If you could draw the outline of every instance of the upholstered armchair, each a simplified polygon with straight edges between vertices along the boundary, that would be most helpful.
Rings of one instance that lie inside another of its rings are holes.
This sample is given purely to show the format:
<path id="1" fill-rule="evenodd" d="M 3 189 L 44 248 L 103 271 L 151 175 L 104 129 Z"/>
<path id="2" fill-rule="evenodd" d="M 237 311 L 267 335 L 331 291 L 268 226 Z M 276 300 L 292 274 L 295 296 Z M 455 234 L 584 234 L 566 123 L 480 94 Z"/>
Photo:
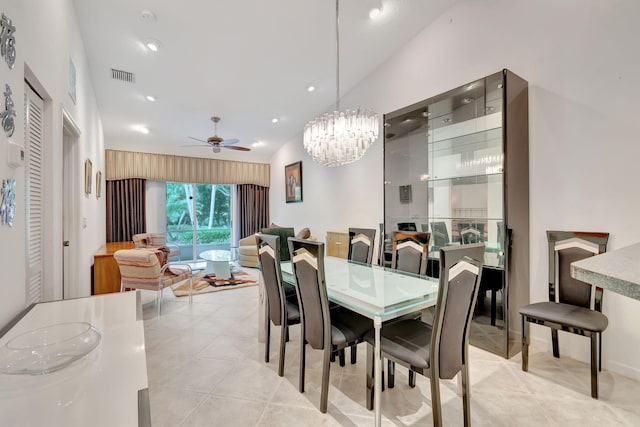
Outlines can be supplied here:
<path id="1" fill-rule="evenodd" d="M 142 233 L 133 235 L 132 238 L 135 248 L 158 249 L 162 251 L 165 255 L 162 265 L 166 264 L 168 257 L 177 256 L 181 253 L 178 247 L 174 245 L 168 245 L 166 241 L 166 234 L 156 233 Z"/>
<path id="2" fill-rule="evenodd" d="M 162 252 L 158 250 L 144 249 L 135 249 L 119 250 L 114 253 L 114 258 L 118 264 L 121 276 L 121 292 L 127 289 L 141 289 L 157 291 L 157 312 L 160 317 L 162 298 L 164 288 L 185 280 L 190 280 L 189 297 L 189 303 L 192 304 L 192 288 L 193 288 L 191 267 L 187 264 L 169 264 L 161 265 Z"/>
<path id="3" fill-rule="evenodd" d="M 242 266 L 246 267 L 257 268 L 259 263 L 256 235 L 250 235 L 239 240 L 238 251 L 238 263 Z"/>

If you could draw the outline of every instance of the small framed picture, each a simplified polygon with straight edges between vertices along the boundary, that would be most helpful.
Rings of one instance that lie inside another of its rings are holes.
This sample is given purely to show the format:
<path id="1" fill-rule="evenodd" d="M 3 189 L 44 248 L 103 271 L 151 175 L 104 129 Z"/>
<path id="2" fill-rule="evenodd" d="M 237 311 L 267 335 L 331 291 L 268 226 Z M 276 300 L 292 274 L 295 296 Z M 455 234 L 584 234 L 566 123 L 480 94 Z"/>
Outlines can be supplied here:
<path id="1" fill-rule="evenodd" d="M 303 201 L 302 172 L 302 162 L 300 161 L 285 166 L 285 185 L 286 203 L 301 202 Z"/>
<path id="2" fill-rule="evenodd" d="M 411 203 L 412 201 L 412 186 L 410 185 L 405 185 L 403 186 L 399 186 L 399 195 L 400 203 L 404 204 Z"/>
<path id="3" fill-rule="evenodd" d="M 96 174 L 96 180 L 95 184 L 96 192 L 96 199 L 99 199 L 101 196 L 102 179 L 102 175 L 101 171 L 97 171 Z"/>
<path id="4" fill-rule="evenodd" d="M 90 159 L 86 159 L 85 162 L 85 169 L 84 180 L 85 178 L 84 186 L 85 194 L 91 194 L 92 190 L 92 178 L 93 180 L 92 171 L 92 163 Z"/>
<path id="5" fill-rule="evenodd" d="M 72 59 L 70 57 L 69 62 L 69 95 L 75 106 L 76 102 L 76 68 L 74 63 Z"/>

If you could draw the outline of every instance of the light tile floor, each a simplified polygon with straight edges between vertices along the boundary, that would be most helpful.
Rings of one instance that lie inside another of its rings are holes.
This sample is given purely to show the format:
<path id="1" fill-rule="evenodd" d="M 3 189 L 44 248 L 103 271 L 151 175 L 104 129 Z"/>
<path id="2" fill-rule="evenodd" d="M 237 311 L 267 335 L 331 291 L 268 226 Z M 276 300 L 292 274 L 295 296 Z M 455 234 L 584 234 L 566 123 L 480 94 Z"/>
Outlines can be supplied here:
<path id="1" fill-rule="evenodd" d="M 285 377 L 277 377 L 279 329 L 272 326 L 270 361 L 267 365 L 263 359 L 264 344 L 258 342 L 258 286 L 194 296 L 193 306 L 189 306 L 187 298 L 175 298 L 170 290 L 165 290 L 162 316 L 158 319 L 152 294 L 143 296 L 145 333 L 152 422 L 154 426 L 373 426 L 373 413 L 365 409 L 365 368 L 366 344 L 358 347 L 358 364 L 341 367 L 336 363 L 332 363 L 328 414 L 319 412 L 321 369 L 321 351 L 307 350 L 306 393 L 297 392 L 298 374 L 299 326 L 292 326 L 286 356 Z M 471 405 L 472 425 L 478 426 L 640 426 L 640 383 L 606 371 L 600 373 L 600 400 L 590 398 L 589 365 L 565 357 L 555 360 L 547 349 L 533 346 L 530 353 L 530 371 L 522 373 L 520 354 L 508 360 L 470 346 Z M 428 379 L 418 376 L 417 387 L 411 390 L 407 385 L 406 369 L 397 367 L 396 388 L 383 392 L 383 426 L 432 425 Z M 444 426 L 462 426 L 462 403 L 457 391 L 457 381 L 441 381 Z"/>

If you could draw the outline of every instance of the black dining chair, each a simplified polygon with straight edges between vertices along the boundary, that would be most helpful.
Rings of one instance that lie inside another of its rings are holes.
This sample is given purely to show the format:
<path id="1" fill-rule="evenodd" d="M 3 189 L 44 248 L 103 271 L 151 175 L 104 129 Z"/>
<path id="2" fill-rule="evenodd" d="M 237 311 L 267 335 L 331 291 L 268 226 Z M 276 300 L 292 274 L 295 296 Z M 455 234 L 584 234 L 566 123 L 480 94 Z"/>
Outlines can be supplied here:
<path id="1" fill-rule="evenodd" d="M 403 271 L 415 274 L 425 275 L 427 270 L 427 264 L 428 246 L 430 239 L 430 233 L 426 232 L 416 232 L 394 231 L 393 238 L 392 268 Z M 394 388 L 395 368 L 394 361 L 388 360 L 388 377 L 387 384 L 389 388 Z M 408 382 L 410 387 L 415 387 L 415 375 L 410 370 Z M 414 316 L 411 313 L 409 317 Z"/>
<path id="2" fill-rule="evenodd" d="M 284 376 L 285 344 L 288 339 L 288 331 L 289 325 L 300 324 L 300 315 L 297 298 L 287 298 L 283 285 L 281 272 L 280 241 L 280 236 L 264 234 L 257 234 L 256 238 L 258 250 L 259 267 L 262 273 L 263 281 L 266 293 L 265 324 L 265 347 L 264 351 L 265 363 L 269 362 L 270 333 L 271 323 L 281 327 L 279 357 L 278 376 Z"/>
<path id="3" fill-rule="evenodd" d="M 407 319 L 386 324 L 382 327 L 380 340 L 382 355 L 409 368 L 411 372 L 416 372 L 429 378 L 431 387 L 431 402 L 434 426 L 442 426 L 442 420 L 439 384 L 439 379 L 452 379 L 459 373 L 461 373 L 464 426 L 470 426 L 469 358 L 468 345 L 469 331 L 474 308 L 477 298 L 482 271 L 484 248 L 484 244 L 472 244 L 461 246 L 453 246 L 440 249 L 440 275 L 439 289 L 433 326 L 416 319 Z M 371 331 L 364 337 L 367 342 L 367 409 L 373 409 L 374 359 L 373 347 L 375 343 L 375 334 Z"/>
<path id="4" fill-rule="evenodd" d="M 598 372 L 601 368 L 602 333 L 608 327 L 608 319 L 602 312 L 602 304 L 603 290 L 571 277 L 570 273 L 571 263 L 606 251 L 609 233 L 561 231 L 546 231 L 549 247 L 549 301 L 530 304 L 521 308 L 520 313 L 522 317 L 522 370 L 528 372 L 529 323 L 539 324 L 551 328 L 553 356 L 559 359 L 558 331 L 560 330 L 591 338 L 591 397 L 598 399 Z M 594 303 L 592 308 L 591 304 L 592 298 Z"/>
<path id="5" fill-rule="evenodd" d="M 372 262 L 376 231 L 375 229 L 357 228 L 348 228 L 349 236 L 348 260 L 366 264 L 371 264 Z"/>
<path id="6" fill-rule="evenodd" d="M 301 315 L 299 392 L 304 392 L 305 380 L 305 368 L 306 346 L 307 342 L 313 349 L 323 350 L 323 363 L 320 410 L 325 414 L 327 410 L 330 366 L 331 354 L 362 341 L 364 334 L 373 327 L 372 320 L 339 306 L 330 310 L 325 280 L 324 261 L 324 243 L 320 242 L 289 238 L 288 242 L 292 263 L 292 267 Z"/>

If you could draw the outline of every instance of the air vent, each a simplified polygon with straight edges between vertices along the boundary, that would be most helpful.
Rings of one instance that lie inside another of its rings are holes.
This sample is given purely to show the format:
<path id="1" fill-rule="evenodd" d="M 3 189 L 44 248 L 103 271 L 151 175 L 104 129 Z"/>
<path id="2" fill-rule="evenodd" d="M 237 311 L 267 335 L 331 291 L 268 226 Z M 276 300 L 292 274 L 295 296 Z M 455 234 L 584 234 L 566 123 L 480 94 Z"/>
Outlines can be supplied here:
<path id="1" fill-rule="evenodd" d="M 134 74 L 126 71 L 114 69 L 113 68 L 111 69 L 112 79 L 133 83 L 135 79 L 135 78 Z"/>

